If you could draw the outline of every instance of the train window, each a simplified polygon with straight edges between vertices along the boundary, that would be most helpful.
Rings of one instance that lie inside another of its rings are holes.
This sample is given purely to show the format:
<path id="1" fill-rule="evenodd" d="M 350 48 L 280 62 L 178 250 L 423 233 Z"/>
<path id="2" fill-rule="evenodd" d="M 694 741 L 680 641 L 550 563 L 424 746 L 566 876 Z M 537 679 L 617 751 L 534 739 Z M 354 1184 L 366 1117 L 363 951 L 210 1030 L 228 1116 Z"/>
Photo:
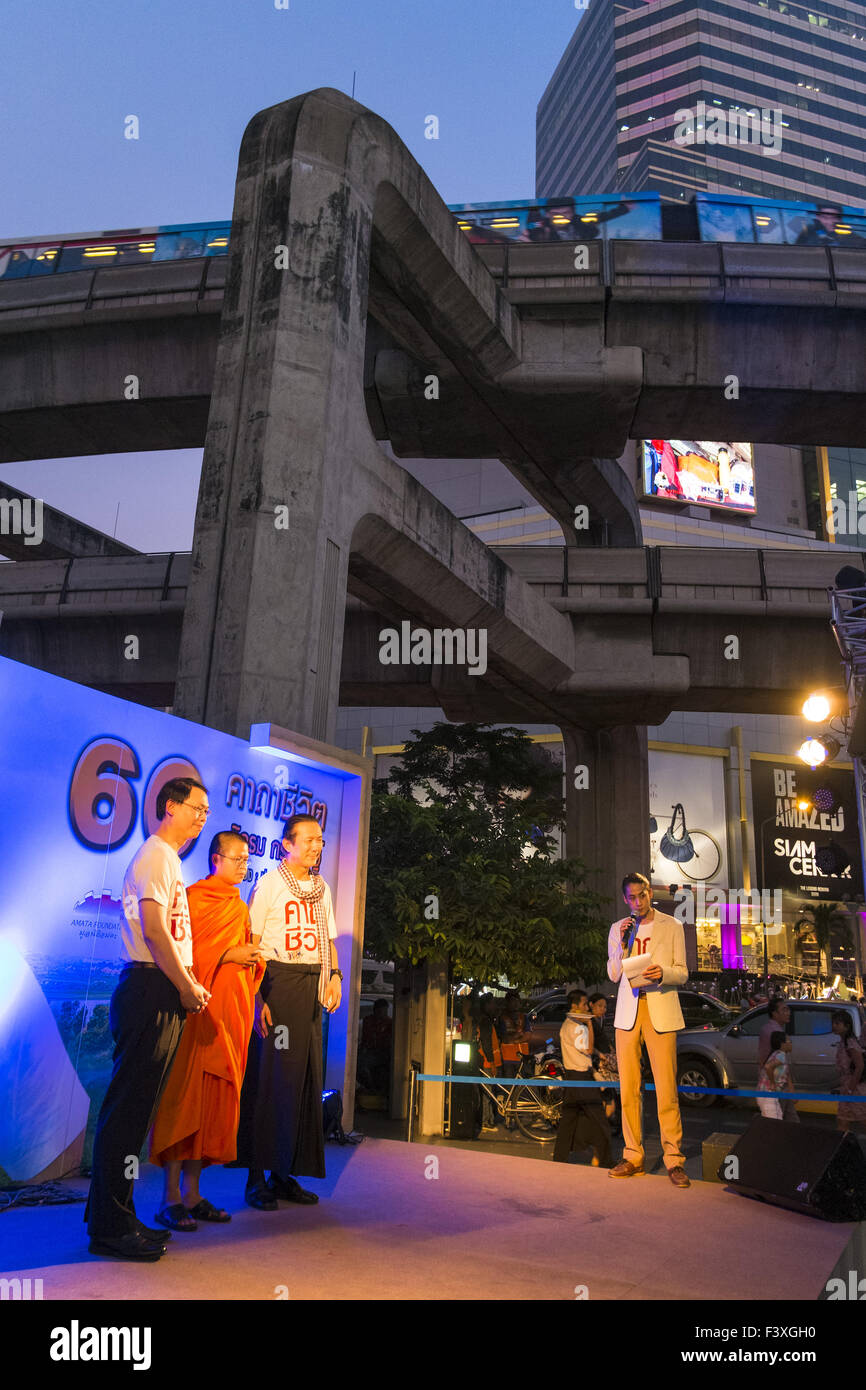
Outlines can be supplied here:
<path id="1" fill-rule="evenodd" d="M 149 263 L 153 257 L 155 249 L 155 237 L 142 236 L 139 240 L 119 244 L 117 248 L 117 256 L 112 260 L 112 264 L 132 265 Z"/>
<path id="2" fill-rule="evenodd" d="M 209 229 L 206 236 L 204 254 L 208 256 L 224 255 L 228 253 L 229 226 L 224 225 Z"/>
<path id="3" fill-rule="evenodd" d="M 656 240 L 661 238 L 661 209 L 659 204 L 625 199 L 620 201 L 612 201 L 601 205 L 597 218 L 602 236 L 606 239 L 617 239 Z"/>
<path id="4" fill-rule="evenodd" d="M 32 258 L 29 272 L 29 276 L 49 274 L 56 270 L 59 259 L 60 247 L 56 245 L 42 245 L 32 249 Z"/>
<path id="5" fill-rule="evenodd" d="M 755 242 L 755 233 L 752 220 L 752 208 L 746 204 L 730 204 L 699 201 L 697 207 L 701 240 L 709 242 Z"/>
<path id="6" fill-rule="evenodd" d="M 95 243 L 91 245 L 79 244 L 63 246 L 60 253 L 58 271 L 64 272 L 95 268 L 105 264 L 111 264 L 116 257 L 116 246 L 110 243 Z"/>
<path id="7" fill-rule="evenodd" d="M 204 254 L 203 244 L 205 239 L 203 233 L 199 231 L 185 231 L 179 233 L 163 234 L 156 237 L 156 249 L 151 258 L 154 261 L 163 261 L 199 257 Z"/>
<path id="8" fill-rule="evenodd" d="M 753 208 L 756 238 L 759 243 L 772 243 L 779 244 L 785 241 L 785 228 L 783 211 L 779 208 L 761 206 Z"/>
<path id="9" fill-rule="evenodd" d="M 866 248 L 866 217 L 851 216 L 846 218 L 846 222 L 851 228 L 851 235 L 845 238 L 845 243 L 852 245 L 860 249 Z"/>
<path id="10" fill-rule="evenodd" d="M 0 279 L 22 278 L 28 276 L 50 274 L 56 267 L 59 250 L 58 245 L 49 246 L 0 248 Z"/>
<path id="11" fill-rule="evenodd" d="M 785 227 L 785 242 L 790 245 L 803 245 L 816 244 L 813 240 L 815 232 L 815 219 L 805 210 L 787 211 L 783 212 Z"/>
<path id="12" fill-rule="evenodd" d="M 866 245 L 866 218 L 838 213 L 830 203 L 824 211 L 818 204 L 814 211 L 808 210 L 785 212 L 786 230 L 786 240 L 789 244 L 811 246 L 833 246 L 863 249 Z"/>
<path id="13" fill-rule="evenodd" d="M 29 274 L 30 266 L 34 248 L 9 247 L 11 248 L 0 248 L 0 278 L 5 279 L 23 278 Z"/>

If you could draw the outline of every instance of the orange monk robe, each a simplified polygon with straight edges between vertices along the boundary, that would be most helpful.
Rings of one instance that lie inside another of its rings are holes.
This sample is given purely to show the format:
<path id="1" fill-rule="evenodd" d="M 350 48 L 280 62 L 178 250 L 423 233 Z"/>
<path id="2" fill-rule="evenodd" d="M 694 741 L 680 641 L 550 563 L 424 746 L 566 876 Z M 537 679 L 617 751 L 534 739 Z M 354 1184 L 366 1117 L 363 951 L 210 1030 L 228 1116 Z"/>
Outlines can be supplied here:
<path id="1" fill-rule="evenodd" d="M 150 1159 L 161 1166 L 171 1160 L 200 1159 L 204 1165 L 235 1160 L 241 1090 L 253 1020 L 255 992 L 266 968 L 262 960 L 252 970 L 234 962 L 220 962 L 225 951 L 251 942 L 250 917 L 236 887 L 210 876 L 188 889 L 193 949 L 193 970 L 197 979 L 212 995 L 203 1013 L 187 1015 L 181 1039 L 157 1113 L 150 1144 Z"/>

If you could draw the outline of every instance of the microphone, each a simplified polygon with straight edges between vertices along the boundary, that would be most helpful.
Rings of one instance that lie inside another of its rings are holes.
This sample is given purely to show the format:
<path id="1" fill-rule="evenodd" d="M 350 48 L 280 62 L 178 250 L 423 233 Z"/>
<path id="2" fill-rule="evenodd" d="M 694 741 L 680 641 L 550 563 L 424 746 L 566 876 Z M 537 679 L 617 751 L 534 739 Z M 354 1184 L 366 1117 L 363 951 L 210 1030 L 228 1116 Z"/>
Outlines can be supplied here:
<path id="1" fill-rule="evenodd" d="M 624 947 L 629 935 L 638 924 L 638 919 L 635 913 L 631 913 L 626 924 L 621 930 L 622 940 L 622 946 Z"/>

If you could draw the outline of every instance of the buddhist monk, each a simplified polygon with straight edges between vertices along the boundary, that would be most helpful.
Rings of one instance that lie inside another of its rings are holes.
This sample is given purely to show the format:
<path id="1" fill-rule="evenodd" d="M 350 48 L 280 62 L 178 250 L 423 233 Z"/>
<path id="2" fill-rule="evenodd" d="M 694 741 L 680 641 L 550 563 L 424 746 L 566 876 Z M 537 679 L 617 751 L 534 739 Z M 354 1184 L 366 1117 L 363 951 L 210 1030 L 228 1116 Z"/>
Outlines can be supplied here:
<path id="1" fill-rule="evenodd" d="M 151 1160 L 165 1169 L 164 1203 L 155 1219 L 170 1230 L 195 1231 L 198 1221 L 227 1222 L 230 1214 L 213 1206 L 198 1190 L 202 1166 L 231 1163 L 235 1158 L 240 1098 L 254 1011 L 254 999 L 266 967 L 261 951 L 251 943 L 250 916 L 236 886 L 246 875 L 249 856 L 246 841 L 235 832 L 221 832 L 214 836 L 209 853 L 212 875 L 194 884 L 188 891 L 195 973 L 211 995 L 208 1012 L 189 1017 L 155 1120 L 150 1147 Z"/>

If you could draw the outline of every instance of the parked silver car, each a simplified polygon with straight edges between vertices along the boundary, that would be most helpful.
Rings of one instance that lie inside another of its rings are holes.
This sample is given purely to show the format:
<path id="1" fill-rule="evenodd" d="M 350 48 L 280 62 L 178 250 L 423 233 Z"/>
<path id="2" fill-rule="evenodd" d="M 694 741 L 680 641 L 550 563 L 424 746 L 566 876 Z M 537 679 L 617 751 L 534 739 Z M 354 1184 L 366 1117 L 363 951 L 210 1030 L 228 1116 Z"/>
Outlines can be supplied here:
<path id="1" fill-rule="evenodd" d="M 724 1027 L 688 1026 L 677 1034 L 678 1085 L 755 1089 L 758 1081 L 757 1047 L 759 1034 L 768 1018 L 768 1007 L 764 1005 L 749 1010 Z M 839 1038 L 832 1032 L 831 1017 L 836 1010 L 843 1009 L 850 1014 L 855 1038 L 860 1039 L 866 1030 L 859 1005 L 849 1001 L 788 1001 L 792 1016 L 786 1030 L 793 1041 L 790 1063 L 795 1090 L 826 1091 L 839 1084 L 834 1051 Z M 717 1098 L 680 1093 L 683 1104 L 712 1105 Z"/>
<path id="2" fill-rule="evenodd" d="M 526 1034 L 531 1050 L 542 1048 L 549 1037 L 558 1040 L 559 1030 L 569 1010 L 566 994 L 561 990 L 552 992 L 527 1012 Z M 713 996 L 688 987 L 677 990 L 686 1028 L 698 1027 L 702 1028 L 710 1027 L 718 1029 L 737 1017 L 737 1013 Z M 606 1018 L 611 1044 L 613 1041 L 612 1022 L 615 1009 L 615 995 L 609 998 Z"/>

